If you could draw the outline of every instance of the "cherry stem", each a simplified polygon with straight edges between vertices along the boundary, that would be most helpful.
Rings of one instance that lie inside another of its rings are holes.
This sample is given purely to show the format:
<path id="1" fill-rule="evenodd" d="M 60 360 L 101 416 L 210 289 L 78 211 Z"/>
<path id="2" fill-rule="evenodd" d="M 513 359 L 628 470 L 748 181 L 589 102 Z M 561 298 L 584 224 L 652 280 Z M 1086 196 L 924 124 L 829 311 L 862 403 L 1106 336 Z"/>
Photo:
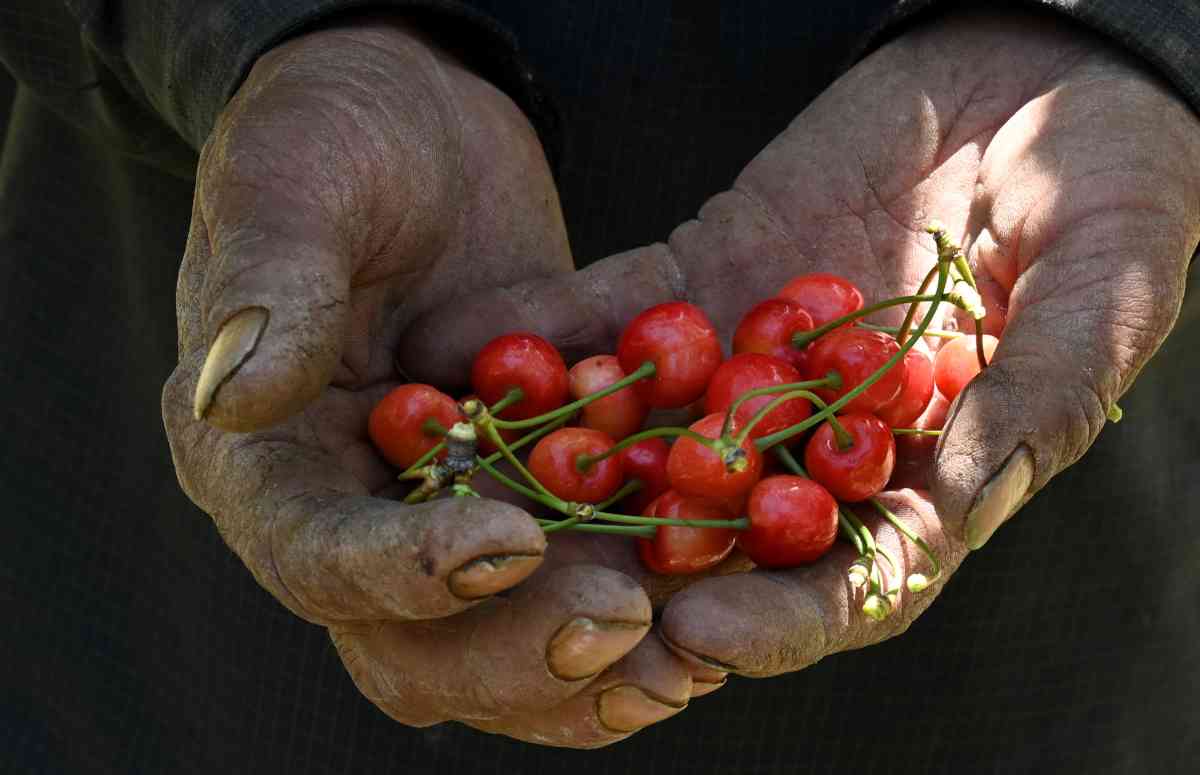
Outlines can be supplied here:
<path id="1" fill-rule="evenodd" d="M 976 356 L 981 370 L 986 370 L 989 364 L 984 350 L 984 346 L 982 320 L 976 317 L 975 322 Z"/>
<path id="2" fill-rule="evenodd" d="M 932 574 L 926 579 L 926 585 L 937 580 L 941 574 L 940 562 L 931 547 L 914 531 L 910 528 L 876 498 L 870 498 L 871 505 L 897 530 L 916 546 L 927 558 L 932 568 Z"/>
<path id="3" fill-rule="evenodd" d="M 498 482 L 521 495 L 548 507 L 557 510 L 559 505 L 566 503 L 549 493 L 544 494 L 519 483 L 497 470 L 489 460 L 477 456 L 477 462 L 482 469 Z"/>
<path id="4" fill-rule="evenodd" d="M 936 429 L 904 428 L 891 428 L 892 434 L 900 436 L 906 435 L 913 436 L 938 436 L 942 435 L 942 430 Z"/>
<path id="5" fill-rule="evenodd" d="M 744 530 L 749 528 L 749 519 L 745 517 L 728 520 L 698 520 L 635 516 L 610 513 L 597 510 L 594 518 L 604 521 L 632 525 L 673 526 L 677 526 L 701 528 L 718 528 Z"/>
<path id="6" fill-rule="evenodd" d="M 422 433 L 428 436 L 443 437 L 447 435 L 449 431 L 437 420 L 433 416 L 425 419 L 422 425 Z"/>
<path id="7" fill-rule="evenodd" d="M 721 438 L 728 438 L 732 430 L 733 422 L 737 412 L 745 402 L 756 397 L 797 390 L 804 390 L 815 388 L 828 387 L 835 390 L 841 388 L 841 376 L 834 371 L 830 371 L 823 379 L 789 383 L 752 389 L 743 393 L 732 403 L 727 411 L 721 432 Z M 751 423 L 756 422 L 758 417 L 757 413 Z"/>
<path id="8" fill-rule="evenodd" d="M 864 381 L 839 399 L 800 423 L 756 440 L 756 445 L 760 451 L 768 448 L 802 433 L 830 417 L 878 381 L 892 368 L 901 361 L 928 328 L 936 314 L 938 305 L 934 302 L 929 308 L 913 336 L 908 338 L 891 358 Z M 939 300 L 944 297 L 946 281 L 948 276 L 948 261 L 939 257 L 938 285 L 934 297 Z"/>
<path id="9" fill-rule="evenodd" d="M 875 324 L 863 322 L 859 322 L 857 325 L 862 328 L 891 334 L 895 336 L 900 343 L 900 335 L 901 327 L 889 326 Z M 924 336 L 935 337 L 947 339 L 953 339 L 961 337 L 965 335 L 963 332 L 929 328 L 924 332 Z"/>
<path id="10" fill-rule="evenodd" d="M 620 501 L 626 497 L 643 489 L 643 482 L 639 479 L 635 478 L 626 482 L 618 491 L 608 498 L 596 504 L 596 510 L 601 511 Z"/>
<path id="11" fill-rule="evenodd" d="M 803 349 L 813 341 L 835 329 L 860 318 L 891 307 L 922 302 L 937 301 L 936 297 L 917 295 L 892 298 L 860 309 L 830 321 L 816 328 L 806 331 L 798 332 L 792 336 L 792 345 L 799 349 Z"/>
<path id="12" fill-rule="evenodd" d="M 571 415 L 566 415 L 532 433 L 523 436 L 509 445 L 510 451 L 516 451 L 536 441 L 561 427 L 571 420 Z M 493 464 L 503 457 L 503 452 L 497 451 L 492 453 L 486 458 L 488 462 Z"/>
<path id="13" fill-rule="evenodd" d="M 895 332 L 895 336 L 898 344 L 903 345 L 916 315 L 918 303 L 913 302 L 909 307 L 901 324 Z M 927 273 L 917 291 L 917 295 L 924 294 L 930 284 L 935 278 L 940 266 L 940 259 Z"/>
<path id="14" fill-rule="evenodd" d="M 496 426 L 503 429 L 523 429 L 537 426 L 562 416 L 568 415 L 600 399 L 617 392 L 643 379 L 653 376 L 656 372 L 656 367 L 653 362 L 647 361 L 641 365 L 638 369 L 609 386 L 589 395 L 551 411 L 536 417 L 514 421 L 508 421 L 497 418 L 492 419 Z"/>
<path id="15" fill-rule="evenodd" d="M 651 526 L 633 526 L 587 523 L 580 523 L 559 529 L 577 532 L 587 532 L 647 538 L 652 539 L 656 534 L 656 528 Z M 545 533 L 547 528 L 562 523 L 549 520 L 538 520 Z"/>
<path id="16" fill-rule="evenodd" d="M 645 430 L 627 437 L 605 451 L 595 455 L 581 455 L 576 458 L 576 468 L 582 472 L 595 463 L 608 458 L 639 442 L 650 438 L 663 437 L 687 437 L 719 454 L 719 439 L 711 439 L 686 428 L 666 426 Z"/>
<path id="17" fill-rule="evenodd" d="M 853 545 L 861 558 L 866 558 L 866 548 L 856 529 L 844 513 L 845 509 L 839 504 L 838 509 L 838 515 L 839 531 L 842 537 Z M 780 445 L 774 448 L 773 452 L 784 467 L 796 475 L 807 479 L 811 478 L 808 473 L 785 446 Z"/>
<path id="18" fill-rule="evenodd" d="M 495 426 L 493 420 L 483 422 L 485 434 L 503 456 L 526 481 L 533 486 L 536 491 L 551 499 L 558 500 L 516 457 Z"/>
<path id="19" fill-rule="evenodd" d="M 798 398 L 805 398 L 816 405 L 818 409 L 824 409 L 827 405 L 820 397 L 806 390 L 798 390 L 784 394 L 760 409 L 734 440 L 735 444 L 740 447 L 754 427 L 768 414 L 776 408 L 786 402 Z M 832 428 L 835 435 L 839 451 L 845 452 L 853 446 L 853 438 L 838 420 L 835 415 L 830 415 L 828 421 Z M 839 376 L 838 383 L 841 381 Z"/>
<path id="20" fill-rule="evenodd" d="M 524 391 L 520 388 L 512 388 L 507 392 L 505 396 L 501 399 L 493 406 L 489 408 L 489 412 L 494 415 L 502 411 L 512 405 L 522 400 L 525 396 Z"/>

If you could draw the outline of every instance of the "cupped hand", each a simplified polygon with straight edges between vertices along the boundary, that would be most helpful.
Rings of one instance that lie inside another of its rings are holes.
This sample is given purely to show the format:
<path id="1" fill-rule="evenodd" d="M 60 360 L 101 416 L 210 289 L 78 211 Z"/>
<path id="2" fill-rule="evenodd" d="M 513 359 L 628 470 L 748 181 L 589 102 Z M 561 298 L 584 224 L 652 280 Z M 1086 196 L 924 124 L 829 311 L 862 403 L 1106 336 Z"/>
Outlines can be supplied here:
<path id="1" fill-rule="evenodd" d="M 602 745 L 683 707 L 692 691 L 692 672 L 652 637 L 650 600 L 635 579 L 597 564 L 542 563 L 548 543 L 534 519 L 501 501 L 454 497 L 411 508 L 386 497 L 396 475 L 372 449 L 366 433 L 369 411 L 399 380 L 396 349 L 414 319 L 436 308 L 467 317 L 475 311 L 457 298 L 480 289 L 569 272 L 572 264 L 555 188 L 537 135 L 513 102 L 419 32 L 388 19 L 362 19 L 298 37 L 261 57 L 220 119 L 201 153 L 191 228 L 178 284 L 179 364 L 163 391 L 164 418 L 180 482 L 263 586 L 296 615 L 329 628 L 347 669 L 363 693 L 387 713 L 409 725 L 426 725 L 453 719 L 559 745 Z M 441 362 L 467 355 L 469 344 L 431 331 L 422 360 L 404 356 L 406 377 L 429 378 Z M 511 596 L 496 596 L 525 580 Z"/>
<path id="2" fill-rule="evenodd" d="M 899 565 L 891 574 L 902 591 L 891 617 L 876 623 L 861 613 L 862 595 L 846 579 L 853 552 L 844 544 L 811 568 L 735 575 L 700 581 L 673 596 L 662 615 L 662 635 L 678 654 L 710 668 L 760 677 L 800 669 L 831 653 L 858 648 L 903 631 L 932 600 L 947 576 L 1031 496 L 1084 454 L 1104 426 L 1107 414 L 1170 332 L 1180 307 L 1187 267 L 1200 238 L 1200 123 L 1164 84 L 1111 45 L 1051 15 L 981 12 L 946 17 L 916 29 L 880 49 L 836 82 L 745 168 L 730 190 L 711 198 L 695 219 L 675 229 L 668 241 L 606 259 L 573 277 L 533 282 L 474 301 L 483 314 L 525 315 L 535 329 L 576 343 L 582 353 L 610 347 L 621 326 L 646 306 L 681 297 L 701 305 L 727 335 L 754 301 L 773 295 L 791 276 L 810 271 L 832 271 L 854 280 L 871 300 L 912 293 L 933 262 L 933 244 L 922 229 L 935 218 L 963 241 L 987 302 L 989 331 L 1004 334 L 990 366 L 954 402 L 930 472 L 930 489 L 890 492 L 880 496 L 942 559 L 942 581 L 914 596 L 900 583 L 909 573 L 930 571 L 922 556 L 889 525 L 867 520 Z M 455 332 L 466 341 L 477 334 L 465 320 Z M 419 333 L 437 321 L 431 317 L 413 328 Z"/>

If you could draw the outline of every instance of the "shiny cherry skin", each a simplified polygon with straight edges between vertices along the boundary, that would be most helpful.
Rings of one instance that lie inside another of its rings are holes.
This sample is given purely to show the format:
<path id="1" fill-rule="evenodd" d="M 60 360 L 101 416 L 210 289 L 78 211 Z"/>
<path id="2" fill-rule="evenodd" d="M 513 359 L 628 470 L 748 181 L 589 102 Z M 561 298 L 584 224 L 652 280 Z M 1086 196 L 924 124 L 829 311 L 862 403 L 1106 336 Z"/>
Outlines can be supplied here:
<path id="1" fill-rule="evenodd" d="M 826 273 L 812 273 L 796 277 L 781 289 L 777 296 L 795 303 L 804 309 L 811 317 L 814 327 L 819 327 L 833 320 L 861 309 L 865 303 L 862 293 L 853 283 L 839 276 Z"/>
<path id="2" fill-rule="evenodd" d="M 716 329 L 704 313 L 697 306 L 684 302 L 671 302 L 649 308 L 633 319 L 621 334 L 617 354 L 622 369 L 630 374 L 646 362 L 653 362 L 657 370 L 652 378 L 638 382 L 635 388 L 644 401 L 652 408 L 678 408 L 686 406 L 702 396 L 709 380 L 722 361 L 722 352 Z"/>
<path id="3" fill-rule="evenodd" d="M 723 461 L 716 452 L 689 437 L 679 437 L 673 445 L 668 458 L 668 475 L 673 489 L 683 495 L 702 497 L 721 498 L 740 495 L 749 491 L 760 478 L 763 462 L 761 454 L 755 446 L 753 440 L 747 437 L 740 446 L 746 455 L 746 467 L 740 471 L 729 471 Z M 690 426 L 690 430 L 710 439 L 719 438 L 724 422 L 724 414 L 708 415 Z M 741 426 L 735 420 L 731 434 L 736 435 Z"/>
<path id="4" fill-rule="evenodd" d="M 670 446 L 661 436 L 643 440 L 622 450 L 620 457 L 626 481 L 637 479 L 642 483 L 641 489 L 624 499 L 616 511 L 626 514 L 641 514 L 653 500 L 670 489 L 667 467 Z"/>
<path id="5" fill-rule="evenodd" d="M 373 409 L 368 420 L 368 434 L 383 457 L 399 468 L 408 468 L 442 440 L 441 433 L 427 433 L 424 427 L 426 420 L 434 420 L 447 430 L 463 419 L 458 406 L 452 398 L 428 385 L 411 383 L 398 386 L 387 394 Z"/>
<path id="6" fill-rule="evenodd" d="M 524 393 L 524 398 L 506 409 L 502 415 L 507 419 L 518 420 L 531 418 L 553 410 L 566 403 L 569 386 L 567 368 L 560 354 L 549 342 L 532 333 L 514 333 L 500 336 L 489 342 L 477 355 L 473 364 L 471 379 L 474 392 L 489 406 L 503 399 L 512 388 L 520 388 Z"/>
<path id="7" fill-rule="evenodd" d="M 749 390 L 798 382 L 804 378 L 788 363 L 775 357 L 758 353 L 741 353 L 724 362 L 716 371 L 709 382 L 704 407 L 706 414 L 725 414 L 736 399 Z M 772 411 L 751 429 L 750 436 L 757 439 L 801 422 L 811 414 L 811 404 L 802 397 L 783 404 Z M 735 418 L 743 428 L 757 412 L 782 394 L 754 397 L 744 402 L 738 409 Z"/>
<path id="8" fill-rule="evenodd" d="M 953 401 L 961 391 L 981 370 L 978 362 L 977 343 L 973 333 L 950 340 L 939 349 L 934 360 L 934 379 L 938 389 L 949 401 Z M 997 337 L 985 334 L 982 338 L 985 358 L 990 363 L 999 341 Z"/>
<path id="9" fill-rule="evenodd" d="M 896 448 L 896 463 L 886 489 L 910 488 L 915 489 L 929 489 L 930 478 L 938 437 L 923 435 L 893 435 Z M 940 430 L 944 426 L 950 403 L 936 388 L 928 405 L 919 417 L 908 426 L 928 430 Z"/>
<path id="10" fill-rule="evenodd" d="M 832 427 L 828 422 L 819 427 L 806 445 L 804 459 L 809 475 L 839 500 L 847 502 L 858 502 L 873 496 L 882 490 L 891 476 L 895 463 L 895 443 L 890 429 L 878 418 L 871 414 L 847 414 L 838 418 L 854 442 L 845 452 L 839 449 Z"/>
<path id="11" fill-rule="evenodd" d="M 618 441 L 640 430 L 649 412 L 649 408 L 631 385 L 593 402 L 582 409 L 578 421 L 579 426 L 600 430 Z M 596 355 L 579 362 L 568 370 L 570 399 L 578 400 L 609 387 L 626 376 L 615 355 Z"/>
<path id="12" fill-rule="evenodd" d="M 933 363 L 929 356 L 914 347 L 905 354 L 904 363 L 904 378 L 899 395 L 895 399 L 876 410 L 875 414 L 891 428 L 908 428 L 920 416 L 928 405 L 934 393 Z"/>
<path id="13" fill-rule="evenodd" d="M 734 529 L 658 526 L 654 539 L 639 539 L 639 552 L 644 565 L 653 572 L 664 575 L 684 575 L 700 572 L 716 566 L 732 552 L 738 531 Z M 673 491 L 668 491 L 655 500 L 643 515 L 669 519 L 708 520 L 727 520 L 733 518 L 718 505 L 703 499 L 690 498 Z"/>
<path id="14" fill-rule="evenodd" d="M 835 371 L 842 377 L 842 387 L 837 390 L 825 388 L 814 391 L 828 403 L 834 402 L 861 384 L 900 350 L 894 337 L 884 333 L 855 327 L 846 327 L 834 330 L 816 340 L 808 348 L 808 378 L 821 378 L 831 371 Z M 905 377 L 905 365 L 902 359 L 878 381 L 844 407 L 843 412 L 874 412 L 895 399 L 900 393 Z"/>
<path id="15" fill-rule="evenodd" d="M 772 298 L 761 302 L 752 308 L 742 319 L 733 335 L 733 354 L 748 353 L 762 353 L 786 361 L 799 371 L 803 371 L 804 351 L 792 345 L 792 338 L 795 333 L 811 330 L 815 327 L 811 316 L 799 305 L 786 299 Z"/>
<path id="16" fill-rule="evenodd" d="M 595 503 L 605 500 L 619 489 L 624 478 L 620 456 L 616 455 L 592 463 L 582 470 L 577 466 L 580 456 L 594 456 L 604 453 L 614 445 L 613 440 L 601 431 L 585 428 L 568 427 L 556 430 L 539 440 L 528 457 L 527 468 L 551 493 L 568 502 Z"/>
<path id="17" fill-rule="evenodd" d="M 831 549 L 838 533 L 838 504 L 829 491 L 813 480 L 791 475 L 782 475 L 763 478 L 751 492 L 748 504 L 750 528 L 738 534 L 736 544 L 756 565 L 766 568 L 787 568 L 813 563 Z"/>

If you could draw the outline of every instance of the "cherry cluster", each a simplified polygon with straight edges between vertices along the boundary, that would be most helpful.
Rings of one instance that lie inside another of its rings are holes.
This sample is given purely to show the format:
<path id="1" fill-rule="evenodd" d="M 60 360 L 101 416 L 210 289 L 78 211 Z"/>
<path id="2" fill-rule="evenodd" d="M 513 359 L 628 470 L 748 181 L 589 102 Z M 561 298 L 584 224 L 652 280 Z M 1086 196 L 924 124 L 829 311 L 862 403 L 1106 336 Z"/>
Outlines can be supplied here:
<path id="1" fill-rule="evenodd" d="M 865 306 L 862 293 L 851 282 L 831 274 L 803 274 L 748 311 L 733 335 L 733 356 L 725 360 L 717 331 L 701 309 L 685 301 L 660 304 L 641 312 L 621 333 L 616 354 L 594 355 L 569 367 L 554 346 L 532 333 L 509 333 L 492 340 L 474 358 L 471 379 L 475 394 L 458 401 L 428 385 L 405 384 L 390 392 L 371 413 L 368 431 L 380 453 L 416 484 L 404 500 L 413 504 L 438 496 L 479 497 L 470 482 L 481 471 L 555 515 L 540 521 L 546 533 L 570 530 L 635 536 L 646 567 L 663 574 L 696 574 L 720 563 L 737 547 L 759 567 L 786 568 L 812 563 L 828 552 L 840 534 L 858 550 L 848 574 L 855 585 L 868 588 L 863 611 L 879 619 L 887 615 L 897 592 L 877 560 L 898 569 L 849 504 L 872 507 L 925 553 L 933 570 L 906 578 L 908 589 L 918 592 L 939 576 L 937 559 L 924 541 L 874 497 L 887 486 L 920 486 L 918 469 L 936 439 L 950 401 L 985 364 L 998 340 L 981 333 L 982 306 L 965 259 L 940 225 L 929 226 L 939 257 L 916 294 Z M 961 307 L 977 320 L 975 336 L 929 329 L 942 302 Z M 889 306 L 908 305 L 905 321 L 894 329 L 865 323 L 862 318 Z M 686 427 L 653 425 L 653 411 L 691 409 L 695 421 Z M 933 359 L 917 345 L 926 335 L 948 338 Z M 928 307 L 920 323 L 914 320 L 922 303 Z M 533 445 L 524 461 L 515 452 Z"/>

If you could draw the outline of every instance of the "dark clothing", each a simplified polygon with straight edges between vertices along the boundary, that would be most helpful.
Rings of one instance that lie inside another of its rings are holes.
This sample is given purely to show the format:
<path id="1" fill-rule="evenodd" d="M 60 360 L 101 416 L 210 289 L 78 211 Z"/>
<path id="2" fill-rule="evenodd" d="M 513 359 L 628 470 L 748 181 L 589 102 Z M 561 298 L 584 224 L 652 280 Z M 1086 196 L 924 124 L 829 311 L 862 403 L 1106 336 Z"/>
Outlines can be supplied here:
<path id="1" fill-rule="evenodd" d="M 1195 570 L 1200 567 L 1200 410 L 1192 389 L 1200 368 L 1200 299 L 1191 292 L 1174 334 L 1122 403 L 1128 416 L 963 566 L 938 601 L 903 637 L 865 651 L 831 657 L 804 672 L 765 681 L 736 680 L 675 718 L 601 752 L 557 751 L 486 736 L 453 723 L 419 731 L 396 725 L 357 694 L 323 630 L 298 620 L 262 591 L 175 482 L 159 411 L 159 393 L 176 359 L 174 284 L 188 224 L 196 148 L 257 54 L 322 17 L 366 5 L 413 8 L 448 34 L 533 117 L 549 146 L 566 148 L 557 171 L 573 248 L 584 261 L 660 238 L 691 215 L 850 63 L 928 3 L 863 0 L 839 3 L 549 0 L 533 3 L 350 2 L 346 0 L 5 0 L 0 12 L 0 59 L 18 84 L 0 77 L 0 398 L 0 772 L 125 773 L 573 772 L 854 773 L 1024 772 L 1191 772 L 1200 749 L 1200 606 Z M 1191 0 L 1038 2 L 1109 34 L 1156 67 L 1194 108 L 1200 108 L 1200 6 Z"/>

